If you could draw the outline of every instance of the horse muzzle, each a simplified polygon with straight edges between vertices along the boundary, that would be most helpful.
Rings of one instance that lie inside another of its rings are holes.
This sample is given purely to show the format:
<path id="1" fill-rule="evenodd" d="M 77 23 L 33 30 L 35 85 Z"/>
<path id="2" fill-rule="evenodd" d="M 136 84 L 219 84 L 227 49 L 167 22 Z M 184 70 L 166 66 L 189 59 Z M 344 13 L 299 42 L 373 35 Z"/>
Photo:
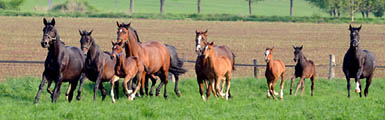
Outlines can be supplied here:
<path id="1" fill-rule="evenodd" d="M 43 48 L 47 48 L 48 46 L 48 42 L 43 40 L 41 43 L 41 45 Z"/>

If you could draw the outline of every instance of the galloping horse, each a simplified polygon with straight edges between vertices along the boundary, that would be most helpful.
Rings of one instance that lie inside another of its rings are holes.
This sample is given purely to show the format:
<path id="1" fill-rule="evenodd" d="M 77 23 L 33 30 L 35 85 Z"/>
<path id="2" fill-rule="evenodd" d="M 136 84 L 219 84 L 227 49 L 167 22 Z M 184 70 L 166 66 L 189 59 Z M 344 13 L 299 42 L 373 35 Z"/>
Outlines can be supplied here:
<path id="1" fill-rule="evenodd" d="M 80 31 L 79 29 L 79 32 L 81 36 L 80 42 L 81 44 L 81 48 L 86 56 L 85 64 L 84 68 L 85 70 L 85 74 L 89 80 L 95 82 L 94 92 L 94 96 L 93 99 L 96 100 L 96 94 L 98 89 L 100 89 L 102 94 L 102 100 L 104 100 L 107 94 L 102 82 L 116 81 L 120 77 L 116 76 L 115 77 L 115 72 L 114 68 L 116 63 L 117 62 L 112 59 L 111 58 L 111 53 L 104 51 L 102 51 L 100 47 L 97 45 L 95 41 L 91 35 L 93 31 L 87 32 L 86 30 Z M 115 90 L 117 93 L 115 94 L 119 95 L 119 91 L 118 93 L 119 88 L 117 86 Z M 118 80 L 115 84 L 119 84 Z"/>
<path id="2" fill-rule="evenodd" d="M 208 79 L 206 73 L 200 70 L 200 69 L 204 68 L 204 66 L 202 62 L 203 58 L 202 54 L 203 48 L 205 48 L 208 44 L 208 40 L 207 42 L 208 36 L 207 34 L 208 30 L 207 30 L 203 32 L 195 30 L 196 35 L 195 40 L 196 44 L 196 48 L 195 51 L 197 54 L 198 55 L 196 60 L 195 69 L 197 77 L 198 84 L 200 84 L 201 81 L 203 85 L 203 82 Z M 219 46 L 214 45 L 214 53 L 220 56 L 224 56 L 228 58 L 231 62 L 232 66 L 232 69 L 235 70 L 234 63 L 235 65 L 235 56 L 228 46 L 223 45 Z M 229 90 L 229 98 L 232 98 L 231 93 Z M 203 94 L 203 91 L 200 92 Z M 204 99 L 203 96 L 202 99 Z M 224 86 L 224 83 L 223 84 Z M 202 87 L 203 89 L 203 86 Z M 215 92 L 215 89 L 214 90 Z"/>
<path id="3" fill-rule="evenodd" d="M 123 50 L 123 43 L 121 42 L 116 43 L 112 42 L 113 47 L 112 48 L 112 56 L 115 61 L 116 61 L 115 70 L 115 74 L 120 77 L 124 78 L 123 84 L 123 88 L 125 93 L 128 98 L 128 100 L 134 100 L 136 93 L 141 86 L 143 82 L 141 82 L 145 79 L 146 73 L 144 73 L 148 71 L 144 64 L 136 57 L 135 56 L 131 56 L 126 58 L 126 56 Z M 132 93 L 129 92 L 127 84 L 135 75 L 138 83 L 135 89 Z M 116 83 L 120 79 L 112 79 L 111 84 L 111 96 L 114 104 L 115 102 L 113 90 L 115 81 Z"/>
<path id="4" fill-rule="evenodd" d="M 265 60 L 267 64 L 265 74 L 265 76 L 267 80 L 268 89 L 267 93 L 267 97 L 273 96 L 274 100 L 275 98 L 275 94 L 276 94 L 274 90 L 275 85 L 279 78 L 280 77 L 281 77 L 281 81 L 280 88 L 281 89 L 280 94 L 280 99 L 283 99 L 284 79 L 286 71 L 285 64 L 280 60 L 273 60 L 273 56 L 272 55 L 274 47 L 272 48 L 266 48 L 265 55 Z"/>
<path id="5" fill-rule="evenodd" d="M 207 101 L 209 98 L 212 87 L 214 83 L 215 91 L 217 91 L 213 93 L 217 95 L 215 96 L 222 96 L 222 99 L 225 95 L 226 100 L 228 100 L 231 81 L 232 64 L 230 60 L 226 57 L 224 56 L 220 56 L 214 52 L 214 42 L 212 42 L 207 45 L 203 51 L 202 56 L 205 56 L 204 57 L 201 62 L 203 63 L 201 69 L 199 70 L 206 73 L 206 77 L 209 83 L 207 87 L 208 87 L 207 92 L 206 90 L 207 97 Z M 224 77 L 226 80 L 226 94 L 221 93 L 220 84 L 223 79 Z M 203 83 L 199 81 L 198 81 L 201 93 L 202 99 L 205 100 L 203 94 Z"/>
<path id="6" fill-rule="evenodd" d="M 301 97 L 303 93 L 305 88 L 304 79 L 309 78 L 310 78 L 312 82 L 311 89 L 311 96 L 315 95 L 314 94 L 314 88 L 316 73 L 315 65 L 313 61 L 309 60 L 306 59 L 302 52 L 303 46 L 297 47 L 293 46 L 294 50 L 294 62 L 297 62 L 295 66 L 295 73 L 293 77 L 291 78 L 290 95 L 292 94 L 292 89 L 294 82 L 296 78 L 300 77 L 300 81 L 298 82 L 295 94 L 296 97 L 297 93 L 297 92 L 300 86 L 302 85 L 302 88 Z"/>
<path id="7" fill-rule="evenodd" d="M 80 100 L 81 96 L 81 91 L 83 82 L 85 77 L 83 73 L 84 60 L 85 58 L 83 54 L 80 49 L 75 47 L 69 46 L 65 46 L 63 42 L 62 42 L 55 26 L 55 21 L 54 17 L 49 23 L 44 17 L 43 21 L 45 26 L 43 29 L 43 38 L 40 45 L 44 48 L 48 48 L 48 53 L 47 57 L 45 61 L 45 69 L 42 76 L 42 81 L 39 87 L 38 93 L 35 98 L 35 103 L 38 102 L 41 91 L 45 84 L 48 80 L 48 85 L 47 90 L 51 95 L 52 102 L 56 102 L 58 98 L 60 93 L 60 89 L 62 82 L 69 82 L 69 86 L 66 95 L 69 102 L 71 102 L 73 97 L 73 93 L 80 79 L 80 86 L 78 92 L 77 99 Z M 55 83 L 54 91 L 52 92 L 49 88 L 53 80 Z"/>
<path id="8" fill-rule="evenodd" d="M 165 87 L 164 90 L 164 97 L 167 98 L 167 91 L 168 77 L 168 73 L 170 66 L 170 53 L 166 46 L 163 44 L 157 41 L 152 41 L 143 43 L 139 43 L 136 38 L 137 38 L 135 32 L 130 29 L 130 23 L 128 24 L 120 24 L 117 22 L 118 29 L 117 36 L 117 43 L 121 42 L 123 43 L 125 48 L 126 48 L 126 52 L 127 56 L 135 56 L 142 62 L 143 62 L 146 67 L 148 67 L 148 71 L 147 74 L 159 75 L 161 82 L 163 82 Z M 148 80 L 145 80 L 141 82 L 143 86 L 144 82 Z M 158 94 L 158 89 L 157 91 L 157 95 L 160 95 Z M 142 85 L 142 90 L 144 87 L 144 85 L 143 87 Z"/>
<path id="9" fill-rule="evenodd" d="M 360 79 L 366 78 L 366 87 L 364 92 L 365 98 L 368 94 L 368 90 L 372 80 L 376 66 L 376 59 L 375 55 L 371 52 L 367 50 L 362 50 L 359 46 L 360 38 L 359 33 L 361 29 L 362 25 L 358 28 L 352 27 L 350 24 L 349 28 L 350 32 L 350 47 L 344 57 L 343 64 L 343 71 L 346 77 L 347 81 L 348 98 L 350 98 L 350 78 L 355 78 L 356 86 L 356 90 L 355 88 L 356 93 L 359 93 L 360 97 L 362 97 L 361 90 L 361 84 Z"/>

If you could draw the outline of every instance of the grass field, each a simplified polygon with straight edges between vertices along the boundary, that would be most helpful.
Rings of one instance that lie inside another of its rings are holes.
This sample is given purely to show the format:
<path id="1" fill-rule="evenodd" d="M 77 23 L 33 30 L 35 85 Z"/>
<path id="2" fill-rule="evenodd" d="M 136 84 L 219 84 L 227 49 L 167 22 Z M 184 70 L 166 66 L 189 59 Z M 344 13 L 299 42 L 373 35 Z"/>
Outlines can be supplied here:
<path id="1" fill-rule="evenodd" d="M 219 0 L 221 1 L 213 0 L 202 0 L 202 4 L 201 11 L 202 14 L 221 14 L 225 13 L 230 14 L 244 15 L 248 15 L 248 0 Z M 273 16 L 289 16 L 289 1 L 285 0 L 267 0 L 253 4 L 253 11 L 254 15 Z M 196 0 L 166 0 L 165 7 L 165 13 L 179 13 L 188 14 L 197 13 Z M 91 4 L 97 8 L 101 12 L 129 12 L 129 0 L 118 0 L 118 5 L 119 6 L 115 7 L 114 0 L 88 0 Z M 317 8 L 312 6 L 303 0 L 294 0 L 294 16 L 310 16 L 314 15 L 323 16 L 328 16 Z M 160 3 L 159 0 L 135 0 L 135 13 L 159 13 L 159 7 Z M 48 5 L 47 0 L 27 0 L 25 4 L 22 6 L 21 11 L 34 11 L 34 7 L 38 8 L 38 12 L 43 12 L 48 9 Z M 65 2 L 65 0 L 53 0 L 53 4 L 57 4 Z"/>
<path id="2" fill-rule="evenodd" d="M 39 104 L 33 104 L 37 89 L 40 82 L 40 78 L 32 77 L 24 77 L 20 78 L 9 78 L 7 82 L 0 83 L 0 119 L 383 119 L 385 116 L 385 103 L 384 99 L 385 79 L 374 79 L 367 98 L 360 98 L 354 91 L 354 83 L 352 86 L 352 97 L 348 100 L 346 89 L 346 80 L 338 79 L 330 81 L 322 79 L 316 81 L 315 96 L 310 97 L 310 83 L 306 81 L 306 86 L 304 97 L 289 95 L 289 82 L 286 81 L 284 93 L 284 100 L 277 100 L 267 99 L 265 95 L 267 87 L 265 79 L 239 78 L 232 80 L 231 90 L 234 97 L 228 101 L 222 99 L 211 97 L 207 102 L 203 102 L 200 97 L 195 79 L 183 79 L 180 83 L 181 97 L 177 97 L 172 91 L 173 83 L 169 84 L 168 88 L 169 98 L 165 99 L 162 97 L 142 97 L 130 102 L 124 98 L 118 99 L 116 104 L 113 104 L 109 95 L 103 103 L 99 94 L 95 102 L 92 101 L 92 91 L 94 83 L 86 81 L 83 89 L 82 100 L 70 103 L 66 103 L 63 90 L 57 104 L 52 104 L 47 92 L 43 90 Z M 64 83 L 62 89 L 68 88 Z M 105 85 L 110 86 L 106 82 Z M 120 95 L 123 96 L 122 91 Z"/>
<path id="3" fill-rule="evenodd" d="M 228 45 L 234 52 L 236 56 L 236 63 L 252 64 L 253 59 L 257 59 L 259 64 L 265 64 L 263 54 L 266 47 L 275 47 L 273 55 L 275 59 L 279 59 L 283 60 L 285 64 L 295 64 L 292 59 L 294 58 L 292 45 L 304 45 L 304 53 L 307 58 L 315 61 L 316 64 L 328 64 L 329 60 L 329 54 L 334 54 L 336 57 L 336 63 L 341 65 L 343 57 L 349 46 L 349 37 L 348 24 L 327 24 L 260 22 L 229 22 L 207 21 L 154 20 L 132 19 L 111 19 L 89 18 L 64 18 L 58 17 L 56 22 L 58 31 L 66 45 L 81 47 L 79 43 L 80 37 L 78 29 L 94 29 L 93 36 L 97 43 L 104 50 L 111 51 L 111 40 L 116 40 L 116 21 L 125 22 L 132 21 L 132 26 L 137 30 L 141 40 L 146 41 L 154 40 L 176 46 L 179 56 L 188 60 L 195 60 L 196 56 L 194 51 L 195 39 L 195 29 L 202 30 L 208 29 L 208 41 L 214 41 L 219 45 Z M 40 46 L 43 25 L 41 17 L 0 17 L 0 44 L 0 60 L 27 60 L 44 61 L 48 51 Z M 385 25 L 364 24 L 361 33 L 361 47 L 372 51 L 376 56 L 378 65 L 385 66 L 385 61 L 383 51 Z M 2 79 L 8 76 L 23 76 L 27 75 L 40 77 L 44 67 L 40 64 L 0 64 L 0 75 Z M 237 67 L 233 77 L 243 77 L 252 76 L 252 67 Z M 194 64 L 186 62 L 185 67 L 190 71 L 181 78 L 188 78 L 195 77 Z M 328 67 L 317 67 L 318 77 L 327 77 Z M 374 77 L 385 77 L 385 69 L 377 69 Z M 337 66 L 336 71 L 337 77 L 343 77 L 341 68 Z M 293 72 L 293 68 L 288 68 L 287 77 L 291 77 Z M 264 68 L 258 69 L 262 78 L 264 73 Z"/>

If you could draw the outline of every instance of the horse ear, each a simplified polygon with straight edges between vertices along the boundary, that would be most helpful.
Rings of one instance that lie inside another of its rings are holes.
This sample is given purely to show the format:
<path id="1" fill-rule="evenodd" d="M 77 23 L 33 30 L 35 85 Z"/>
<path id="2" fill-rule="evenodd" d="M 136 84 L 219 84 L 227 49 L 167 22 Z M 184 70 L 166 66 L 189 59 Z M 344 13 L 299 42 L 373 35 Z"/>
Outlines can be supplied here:
<path id="1" fill-rule="evenodd" d="M 43 18 L 43 22 L 45 26 L 48 24 L 47 20 L 45 19 L 47 18 Z"/>
<path id="2" fill-rule="evenodd" d="M 292 46 L 295 50 L 296 47 L 293 45 Z"/>
<path id="3" fill-rule="evenodd" d="M 301 45 L 300 50 L 302 50 L 303 46 L 304 45 Z"/>
<path id="4" fill-rule="evenodd" d="M 111 39 L 112 46 L 115 46 L 115 44 Z"/>
<path id="5" fill-rule="evenodd" d="M 212 43 L 208 43 L 213 46 L 215 43 L 216 42 L 210 42 Z"/>
<path id="6" fill-rule="evenodd" d="M 120 25 L 118 21 L 116 21 L 117 27 L 120 27 Z"/>
<path id="7" fill-rule="evenodd" d="M 274 48 L 274 45 L 271 49 L 272 52 Z"/>
<path id="8" fill-rule="evenodd" d="M 86 35 L 90 35 L 89 36 L 92 34 L 93 30 L 92 30 Z"/>
<path id="9" fill-rule="evenodd" d="M 205 30 L 204 34 L 207 34 L 208 30 L 207 28 L 206 31 Z"/>
<path id="10" fill-rule="evenodd" d="M 358 31 L 360 31 L 362 27 L 362 23 L 358 29 Z"/>
<path id="11" fill-rule="evenodd" d="M 349 30 L 352 31 L 352 27 L 350 23 L 349 28 Z"/>
<path id="12" fill-rule="evenodd" d="M 127 25 L 129 28 L 131 24 L 131 23 L 130 21 Z"/>
<path id="13" fill-rule="evenodd" d="M 80 35 L 82 36 L 82 33 L 80 29 L 78 30 Z"/>
<path id="14" fill-rule="evenodd" d="M 55 18 L 52 18 L 51 23 L 52 26 L 55 26 Z"/>
<path id="15" fill-rule="evenodd" d="M 199 30 L 194 31 L 196 32 L 196 34 L 200 33 L 197 31 Z"/>
<path id="16" fill-rule="evenodd" d="M 124 45 L 123 44 L 123 42 L 118 42 L 117 44 L 120 46 Z"/>

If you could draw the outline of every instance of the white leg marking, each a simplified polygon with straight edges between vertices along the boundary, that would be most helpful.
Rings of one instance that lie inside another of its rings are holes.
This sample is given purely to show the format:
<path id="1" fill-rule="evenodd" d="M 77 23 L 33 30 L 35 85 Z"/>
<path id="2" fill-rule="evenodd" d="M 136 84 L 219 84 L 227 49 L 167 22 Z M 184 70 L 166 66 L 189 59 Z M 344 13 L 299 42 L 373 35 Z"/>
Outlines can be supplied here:
<path id="1" fill-rule="evenodd" d="M 281 100 L 283 97 L 283 89 L 281 89 L 280 96 Z"/>
<path id="2" fill-rule="evenodd" d="M 202 95 L 201 97 L 203 101 L 206 101 L 205 96 Z"/>
<path id="3" fill-rule="evenodd" d="M 269 90 L 267 90 L 267 96 L 270 97 L 271 96 Z"/>
<path id="4" fill-rule="evenodd" d="M 111 89 L 111 93 L 110 93 L 113 103 L 115 103 L 114 94 L 113 89 Z"/>
<path id="5" fill-rule="evenodd" d="M 360 93 L 361 92 L 359 88 L 359 84 L 360 86 L 359 82 L 356 82 L 356 91 L 355 89 L 356 93 Z"/>

